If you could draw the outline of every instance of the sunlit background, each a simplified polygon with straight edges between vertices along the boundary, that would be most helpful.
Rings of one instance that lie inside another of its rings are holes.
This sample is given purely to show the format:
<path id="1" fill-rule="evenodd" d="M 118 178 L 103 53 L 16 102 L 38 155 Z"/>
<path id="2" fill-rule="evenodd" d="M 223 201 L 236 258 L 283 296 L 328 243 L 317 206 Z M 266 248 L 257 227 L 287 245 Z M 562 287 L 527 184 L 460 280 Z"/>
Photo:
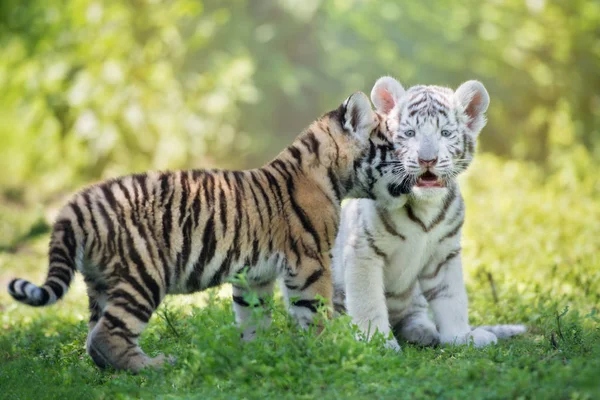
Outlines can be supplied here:
<path id="1" fill-rule="evenodd" d="M 368 92 L 379 75 L 392 74 L 406 86 L 421 83 L 454 87 L 468 79 L 481 79 L 490 93 L 489 123 L 482 136 L 480 149 L 511 159 L 527 160 L 554 171 L 573 161 L 573 177 L 582 177 L 600 156 L 600 34 L 600 3 L 591 1 L 500 0 L 492 1 L 376 1 L 340 0 L 218 1 L 178 0 L 170 1 L 4 0 L 0 3 L 0 171 L 0 183 L 4 196 L 30 199 L 26 191 L 34 185 L 36 199 L 74 188 L 88 181 L 149 169 L 200 167 L 255 167 L 271 159 L 317 116 L 331 109 L 356 90 Z"/>

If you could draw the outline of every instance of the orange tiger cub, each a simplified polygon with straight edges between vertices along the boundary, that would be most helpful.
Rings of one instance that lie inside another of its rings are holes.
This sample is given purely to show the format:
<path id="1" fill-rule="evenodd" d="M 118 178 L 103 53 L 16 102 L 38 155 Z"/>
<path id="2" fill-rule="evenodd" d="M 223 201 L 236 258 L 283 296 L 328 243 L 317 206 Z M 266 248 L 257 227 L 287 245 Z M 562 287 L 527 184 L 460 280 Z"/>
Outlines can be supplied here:
<path id="1" fill-rule="evenodd" d="M 319 298 L 326 298 L 331 308 L 332 290 L 330 252 L 338 229 L 341 199 L 348 196 L 391 199 L 407 192 L 386 160 L 393 156 L 391 142 L 379 131 L 379 120 L 366 96 L 358 91 L 337 108 L 318 119 L 270 163 L 261 168 L 246 171 L 192 170 L 173 172 L 152 172 L 113 179 L 87 188 L 76 194 L 60 212 L 52 231 L 49 255 L 49 272 L 45 283 L 40 287 L 20 278 L 10 281 L 9 292 L 16 300 L 34 306 L 46 306 L 54 303 L 65 294 L 76 270 L 83 274 L 89 298 L 90 319 L 86 350 L 96 364 L 136 372 L 148 366 L 158 367 L 168 358 L 163 355 L 153 358 L 146 355 L 138 345 L 138 339 L 153 313 L 167 294 L 192 293 L 219 285 L 245 268 L 251 289 L 256 290 L 262 298 L 271 295 L 274 281 L 281 276 L 286 298 L 292 300 L 289 310 L 303 328 L 313 323 Z M 250 306 L 244 299 L 245 288 L 233 286 L 233 298 L 237 321 L 244 329 L 242 336 L 250 340 L 258 327 L 249 325 Z M 260 325 L 268 325 L 271 318 L 266 318 Z"/>

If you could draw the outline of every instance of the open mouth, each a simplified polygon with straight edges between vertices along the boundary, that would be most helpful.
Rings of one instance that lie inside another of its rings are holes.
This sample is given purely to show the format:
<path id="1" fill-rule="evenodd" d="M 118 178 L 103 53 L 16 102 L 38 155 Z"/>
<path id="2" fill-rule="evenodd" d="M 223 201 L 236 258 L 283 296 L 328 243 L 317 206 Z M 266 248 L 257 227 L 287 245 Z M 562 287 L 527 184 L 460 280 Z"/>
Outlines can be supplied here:
<path id="1" fill-rule="evenodd" d="M 428 188 L 439 187 L 444 187 L 443 181 L 436 175 L 429 171 L 427 171 L 420 176 L 419 176 L 417 180 L 416 187 L 424 187 Z"/>

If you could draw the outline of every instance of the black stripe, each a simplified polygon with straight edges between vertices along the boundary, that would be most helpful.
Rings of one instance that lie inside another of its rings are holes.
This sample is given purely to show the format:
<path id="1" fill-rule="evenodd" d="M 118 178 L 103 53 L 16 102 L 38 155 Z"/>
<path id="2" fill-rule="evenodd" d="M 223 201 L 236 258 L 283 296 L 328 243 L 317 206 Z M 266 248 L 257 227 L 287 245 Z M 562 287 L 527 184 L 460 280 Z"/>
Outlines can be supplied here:
<path id="1" fill-rule="evenodd" d="M 435 269 L 433 273 L 427 274 L 421 274 L 420 277 L 422 279 L 434 279 L 439 273 L 444 266 L 448 264 L 448 262 L 457 257 L 460 253 L 460 249 L 455 249 L 457 250 L 452 250 L 446 257 L 446 258 L 439 263 L 438 264 Z"/>
<path id="2" fill-rule="evenodd" d="M 127 333 L 130 337 L 134 337 L 138 336 L 134 334 L 126 325 L 122 320 L 117 317 L 113 315 L 108 311 L 105 311 L 103 315 L 104 318 L 113 326 L 108 328 L 112 330 L 116 328 L 117 328 L 121 329 L 124 333 Z"/>
<path id="3" fill-rule="evenodd" d="M 193 267 L 193 271 L 190 275 L 186 284 L 186 286 L 192 290 L 199 290 L 201 286 L 202 274 L 203 271 L 208 262 L 213 259 L 216 248 L 216 241 L 214 221 L 214 214 L 211 214 L 205 225 L 205 226 L 202 238 L 202 247 L 198 258 Z"/>
<path id="4" fill-rule="evenodd" d="M 408 218 L 412 221 L 420 226 L 424 232 L 428 232 L 428 228 L 427 227 L 414 213 L 411 206 L 408 203 L 405 207 L 407 214 Z"/>
<path id="5" fill-rule="evenodd" d="M 227 204 L 224 189 L 222 185 L 218 185 L 217 187 L 219 192 L 219 215 L 223 233 L 227 232 Z M 227 178 L 225 178 L 225 180 L 229 186 L 229 184 Z"/>
<path id="6" fill-rule="evenodd" d="M 387 261 L 387 257 L 386 253 L 377 246 L 371 234 L 367 229 L 366 226 L 364 229 L 368 245 L 372 249 L 375 254 L 381 258 L 386 262 Z"/>
<path id="7" fill-rule="evenodd" d="M 321 277 L 324 274 L 325 270 L 324 268 L 320 268 L 311 274 L 307 279 L 305 283 L 300 289 L 302 291 L 306 289 L 314 283 L 318 281 Z"/>
<path id="8" fill-rule="evenodd" d="M 307 308 L 313 312 L 314 313 L 315 313 L 319 310 L 317 308 L 320 303 L 320 301 L 315 299 L 311 300 L 301 299 L 293 302 L 292 303 L 293 306 L 298 307 L 302 307 Z"/>
<path id="9" fill-rule="evenodd" d="M 428 302 L 429 302 L 435 299 L 443 297 L 451 297 L 447 295 L 442 296 L 443 293 L 447 291 L 449 287 L 448 284 L 442 284 L 444 285 L 434 287 L 423 292 L 423 295 Z"/>
<path id="10" fill-rule="evenodd" d="M 208 288 L 216 286 L 222 283 L 223 277 L 228 275 L 230 265 L 232 263 L 235 250 L 230 247 L 227 252 L 226 256 L 223 260 L 221 264 L 211 279 L 209 283 Z"/>
<path id="11" fill-rule="evenodd" d="M 397 231 L 395 227 L 393 226 L 391 221 L 388 219 L 390 218 L 388 213 L 387 210 L 380 208 L 382 207 L 377 207 L 377 212 L 380 219 L 383 224 L 386 231 L 390 234 L 397 237 L 401 238 L 402 240 L 406 240 L 406 237 Z"/>
<path id="12" fill-rule="evenodd" d="M 133 289 L 138 292 L 140 296 L 142 296 L 147 303 L 152 306 L 152 300 L 146 289 L 131 275 L 127 274 L 121 274 L 120 277 L 130 284 Z"/>
<path id="13" fill-rule="evenodd" d="M 64 292 L 64 290 L 62 286 L 58 283 L 54 281 L 47 281 L 44 285 L 45 287 L 49 287 L 54 293 L 57 299 L 59 299 L 63 296 Z"/>
<path id="14" fill-rule="evenodd" d="M 140 308 L 132 307 L 129 303 L 119 302 L 112 302 L 113 307 L 114 306 L 122 307 L 125 311 L 134 316 L 143 323 L 147 323 L 150 319 L 152 313 L 144 309 Z"/>
<path id="15" fill-rule="evenodd" d="M 290 204 L 295 214 L 300 221 L 305 231 L 306 231 L 312 236 L 314 241 L 317 248 L 317 252 L 321 254 L 321 246 L 320 239 L 319 235 L 314 226 L 305 212 L 298 204 L 294 196 L 294 191 L 293 181 L 289 178 L 288 187 L 291 187 L 290 196 Z"/>
<path id="16" fill-rule="evenodd" d="M 107 209 L 101 201 L 98 201 L 97 203 L 101 216 L 103 219 L 107 229 L 107 239 L 109 244 L 109 248 L 111 251 L 115 249 L 114 248 L 115 231 L 114 223 L 108 213 Z"/>
<path id="17" fill-rule="evenodd" d="M 281 187 L 271 172 L 266 169 L 262 169 L 263 173 L 267 179 L 269 186 L 275 200 L 279 207 L 279 210 L 283 211 L 284 207 L 283 196 L 282 192 Z"/>
<path id="18" fill-rule="evenodd" d="M 85 223 L 83 214 L 79 206 L 76 202 L 75 199 L 70 205 L 76 216 L 78 226 L 81 230 L 85 231 Z"/>
<path id="19" fill-rule="evenodd" d="M 305 133 L 305 137 L 308 142 L 307 148 L 313 152 L 316 157 L 317 161 L 321 162 L 320 161 L 320 155 L 319 153 L 320 143 L 316 137 L 313 131 L 309 130 Z M 304 144 L 304 139 L 302 139 L 302 140 Z"/>
<path id="20" fill-rule="evenodd" d="M 134 244 L 133 239 L 129 233 L 127 236 L 127 245 L 129 253 L 129 256 L 133 263 L 137 266 L 139 275 L 147 288 L 149 289 L 153 299 L 152 305 L 155 309 L 159 305 L 161 298 L 160 293 L 160 289 L 158 283 L 154 279 L 148 272 L 144 263 Z"/>
<path id="21" fill-rule="evenodd" d="M 72 277 L 72 271 L 70 268 L 66 267 L 59 267 L 55 265 L 53 265 L 50 269 L 48 273 L 48 278 L 53 277 L 60 279 L 62 281 L 68 286 L 71 281 Z"/>
<path id="22" fill-rule="evenodd" d="M 340 185 L 339 181 L 332 168 L 330 166 L 328 169 L 328 177 L 332 187 L 335 193 L 336 198 L 338 202 L 341 202 L 342 198 L 342 194 L 340 189 Z"/>
<path id="23" fill-rule="evenodd" d="M 302 154 L 300 150 L 294 145 L 292 145 L 288 147 L 288 150 L 296 160 L 299 167 L 300 166 L 301 168 L 302 164 Z"/>
<path id="24" fill-rule="evenodd" d="M 441 238 L 439 239 L 439 243 L 443 242 L 443 241 L 456 235 L 459 231 L 463 225 L 464 221 L 464 219 L 458 223 L 456 227 L 455 227 L 447 233 Z"/>
<path id="25" fill-rule="evenodd" d="M 188 187 L 188 183 L 184 175 L 185 174 L 182 170 L 180 173 L 180 187 L 181 197 L 179 207 L 179 226 L 182 226 L 187 213 Z"/>
<path id="26" fill-rule="evenodd" d="M 162 207 L 164 211 L 162 217 L 162 231 L 164 243 L 168 250 L 171 248 L 171 235 L 173 227 L 172 203 L 174 196 L 174 192 L 173 188 L 170 188 L 168 197 L 165 204 Z"/>
<path id="27" fill-rule="evenodd" d="M 266 192 L 261 184 L 258 179 L 257 179 L 254 171 L 251 171 L 251 178 L 254 183 L 259 189 L 264 200 L 267 209 L 268 219 L 271 220 L 272 216 L 272 211 L 268 195 L 267 196 Z"/>
<path id="28" fill-rule="evenodd" d="M 94 232 L 94 236 L 97 240 L 99 244 L 100 248 L 102 248 L 103 244 L 102 245 L 101 237 L 95 216 L 93 212 L 92 203 L 92 201 L 90 197 L 88 192 L 87 191 L 83 193 L 83 195 L 84 201 L 86 205 L 86 207 L 90 215 L 90 220 Z"/>

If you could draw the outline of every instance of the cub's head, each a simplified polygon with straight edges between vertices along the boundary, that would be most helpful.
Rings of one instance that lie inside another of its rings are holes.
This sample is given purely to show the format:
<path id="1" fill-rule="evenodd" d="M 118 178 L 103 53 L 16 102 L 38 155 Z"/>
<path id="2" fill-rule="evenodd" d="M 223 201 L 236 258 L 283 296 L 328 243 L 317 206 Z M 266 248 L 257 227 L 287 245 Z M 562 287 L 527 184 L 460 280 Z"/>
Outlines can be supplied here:
<path id="1" fill-rule="evenodd" d="M 331 166 L 328 171 L 329 179 L 335 178 L 339 179 L 341 197 L 363 197 L 377 199 L 381 201 L 393 200 L 410 191 L 410 187 L 405 179 L 406 175 L 398 167 L 398 158 L 394 151 L 392 140 L 381 131 L 382 123 L 382 116 L 373 111 L 371 104 L 366 95 L 361 92 L 356 92 L 342 103 L 337 109 L 326 114 L 317 122 L 320 137 L 328 144 L 329 150 L 326 164 Z"/>
<path id="2" fill-rule="evenodd" d="M 479 82 L 474 80 L 463 83 L 456 91 L 438 86 L 414 86 L 406 91 L 398 81 L 390 77 L 382 77 L 375 84 L 371 93 L 371 98 L 378 112 L 384 120 L 384 128 L 393 142 L 396 155 L 400 160 L 401 168 L 410 178 L 414 185 L 413 190 L 414 195 L 432 195 L 438 192 L 443 192 L 456 176 L 466 169 L 472 161 L 478 135 L 486 123 L 485 113 L 489 104 L 489 96 L 484 86 Z"/>

